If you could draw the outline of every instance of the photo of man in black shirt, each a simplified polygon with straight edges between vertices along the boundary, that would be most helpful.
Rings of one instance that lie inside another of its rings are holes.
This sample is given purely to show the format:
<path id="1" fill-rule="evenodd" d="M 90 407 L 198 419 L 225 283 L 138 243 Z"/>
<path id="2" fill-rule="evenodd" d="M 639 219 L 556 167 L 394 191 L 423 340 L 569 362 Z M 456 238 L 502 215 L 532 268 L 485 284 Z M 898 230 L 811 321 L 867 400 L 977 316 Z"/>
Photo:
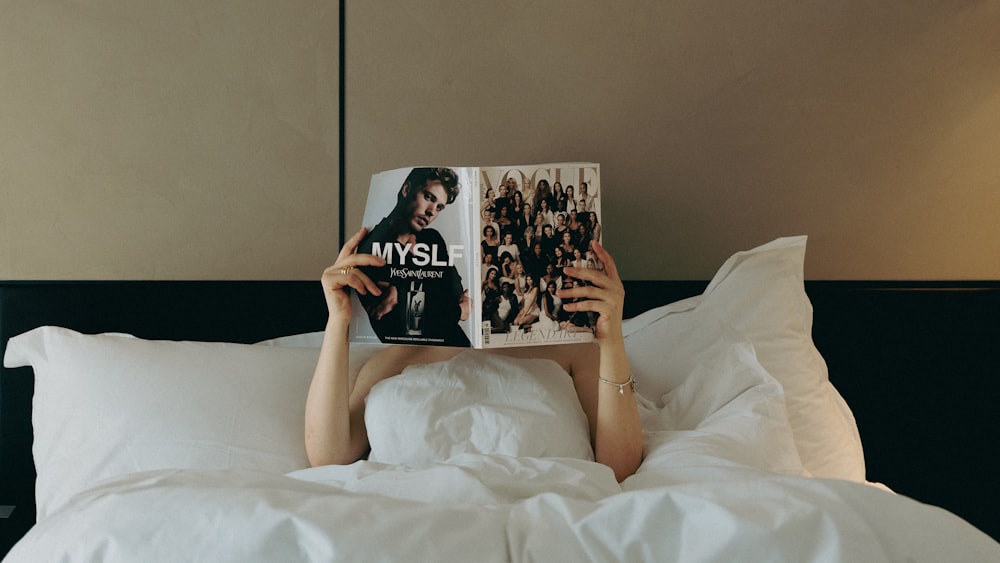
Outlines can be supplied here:
<path id="1" fill-rule="evenodd" d="M 429 227 L 458 196 L 461 189 L 456 172 L 449 168 L 414 168 L 405 179 L 397 194 L 395 207 L 368 234 L 359 246 L 358 252 L 380 255 L 388 261 L 386 267 L 364 267 L 366 274 L 384 289 L 381 295 L 358 295 L 371 321 L 372 328 L 383 343 L 414 343 L 469 347 L 469 337 L 458 323 L 469 318 L 471 304 L 460 275 L 454 265 L 448 244 L 437 230 Z"/>

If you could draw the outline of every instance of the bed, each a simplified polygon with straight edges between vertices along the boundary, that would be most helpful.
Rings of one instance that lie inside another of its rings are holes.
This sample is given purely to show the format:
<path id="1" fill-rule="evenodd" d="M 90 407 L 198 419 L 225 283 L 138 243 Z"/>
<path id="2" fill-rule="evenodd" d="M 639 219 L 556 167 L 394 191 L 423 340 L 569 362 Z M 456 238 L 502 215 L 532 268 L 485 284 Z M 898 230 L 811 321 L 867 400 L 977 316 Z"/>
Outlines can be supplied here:
<path id="1" fill-rule="evenodd" d="M 790 237 L 732 255 L 710 281 L 638 281 L 626 283 L 626 342 L 642 407 L 646 454 L 638 472 L 619 485 L 604 466 L 581 458 L 536 456 L 530 450 L 506 455 L 467 453 L 415 467 L 362 460 L 350 466 L 307 468 L 301 434 L 304 400 L 326 311 L 317 282 L 7 282 L 0 285 L 0 335 L 6 364 L 0 382 L 2 505 L 15 508 L 3 522 L 3 548 L 11 562 L 50 560 L 79 561 L 194 560 L 233 561 L 432 560 L 436 561 L 609 560 L 692 561 L 1000 561 L 1000 523 L 995 515 L 998 376 L 994 331 L 988 327 L 1000 314 L 1000 285 L 988 283 L 803 282 L 804 237 Z M 379 346 L 352 346 L 353 370 Z M 482 428 L 481 432 L 527 433 L 515 423 L 514 428 Z M 417 412 L 428 402 L 416 395 L 407 406 Z"/>

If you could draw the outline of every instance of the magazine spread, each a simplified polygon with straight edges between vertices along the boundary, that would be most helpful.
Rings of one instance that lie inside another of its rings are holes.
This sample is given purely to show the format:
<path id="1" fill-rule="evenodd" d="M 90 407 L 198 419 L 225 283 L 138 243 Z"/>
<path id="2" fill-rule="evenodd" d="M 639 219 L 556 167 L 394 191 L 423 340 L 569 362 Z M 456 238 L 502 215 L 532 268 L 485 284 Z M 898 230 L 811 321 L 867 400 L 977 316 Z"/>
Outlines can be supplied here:
<path id="1" fill-rule="evenodd" d="M 602 241 L 599 164 L 590 162 L 493 167 L 436 166 L 403 168 L 373 175 L 362 224 L 370 229 L 357 251 L 384 257 L 386 266 L 362 268 L 383 290 L 382 296 L 352 294 L 353 312 L 350 335 L 353 342 L 431 345 L 485 348 L 592 341 L 595 318 L 591 313 L 567 313 L 555 290 L 583 282 L 563 275 L 564 266 L 604 268 L 589 250 L 590 240 Z"/>

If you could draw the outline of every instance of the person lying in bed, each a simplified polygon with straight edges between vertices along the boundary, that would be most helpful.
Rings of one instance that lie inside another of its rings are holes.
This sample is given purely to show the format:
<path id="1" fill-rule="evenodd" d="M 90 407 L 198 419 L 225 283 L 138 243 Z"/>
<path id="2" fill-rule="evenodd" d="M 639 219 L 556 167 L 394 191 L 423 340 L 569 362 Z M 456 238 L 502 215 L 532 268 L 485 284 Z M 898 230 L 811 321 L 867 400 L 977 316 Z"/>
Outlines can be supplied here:
<path id="1" fill-rule="evenodd" d="M 352 307 L 348 287 L 362 294 L 380 294 L 380 287 L 361 271 L 360 266 L 385 266 L 383 258 L 356 252 L 368 229 L 362 229 L 344 245 L 334 265 L 325 270 L 322 279 L 329 315 L 319 359 L 307 397 L 305 423 L 306 449 L 311 465 L 350 464 L 362 458 L 369 452 L 370 444 L 365 422 L 366 399 L 375 384 L 401 373 L 408 366 L 450 360 L 468 348 L 394 345 L 380 351 L 363 365 L 351 389 L 349 378 L 349 354 L 348 333 Z M 643 441 L 634 385 L 625 351 L 622 324 L 624 289 L 613 259 L 601 245 L 595 242 L 590 249 L 605 266 L 603 271 L 581 268 L 566 268 L 566 274 L 592 284 L 560 290 L 558 296 L 568 301 L 565 306 L 571 311 L 592 312 L 596 317 L 595 342 L 482 350 L 470 353 L 503 355 L 512 358 L 539 358 L 552 360 L 568 374 L 588 423 L 595 460 L 611 468 L 619 482 L 633 474 L 642 460 Z"/>

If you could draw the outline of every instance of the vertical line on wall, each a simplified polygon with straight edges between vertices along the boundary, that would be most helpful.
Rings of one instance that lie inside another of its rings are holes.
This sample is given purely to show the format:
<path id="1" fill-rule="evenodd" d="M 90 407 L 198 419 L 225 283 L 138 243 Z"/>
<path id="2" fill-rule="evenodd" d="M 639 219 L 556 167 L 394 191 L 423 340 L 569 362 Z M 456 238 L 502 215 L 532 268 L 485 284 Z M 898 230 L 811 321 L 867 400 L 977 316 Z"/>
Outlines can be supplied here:
<path id="1" fill-rule="evenodd" d="M 346 160 L 345 141 L 346 137 L 345 118 L 345 94 L 346 90 L 345 83 L 345 68 L 346 64 L 345 49 L 346 44 L 345 37 L 346 26 L 345 19 L 346 7 L 345 9 L 346 0 L 339 0 L 339 24 L 338 83 L 339 125 L 339 138 L 338 149 L 339 155 L 338 186 L 338 226 L 339 248 L 343 247 L 345 240 L 345 201 Z"/>

